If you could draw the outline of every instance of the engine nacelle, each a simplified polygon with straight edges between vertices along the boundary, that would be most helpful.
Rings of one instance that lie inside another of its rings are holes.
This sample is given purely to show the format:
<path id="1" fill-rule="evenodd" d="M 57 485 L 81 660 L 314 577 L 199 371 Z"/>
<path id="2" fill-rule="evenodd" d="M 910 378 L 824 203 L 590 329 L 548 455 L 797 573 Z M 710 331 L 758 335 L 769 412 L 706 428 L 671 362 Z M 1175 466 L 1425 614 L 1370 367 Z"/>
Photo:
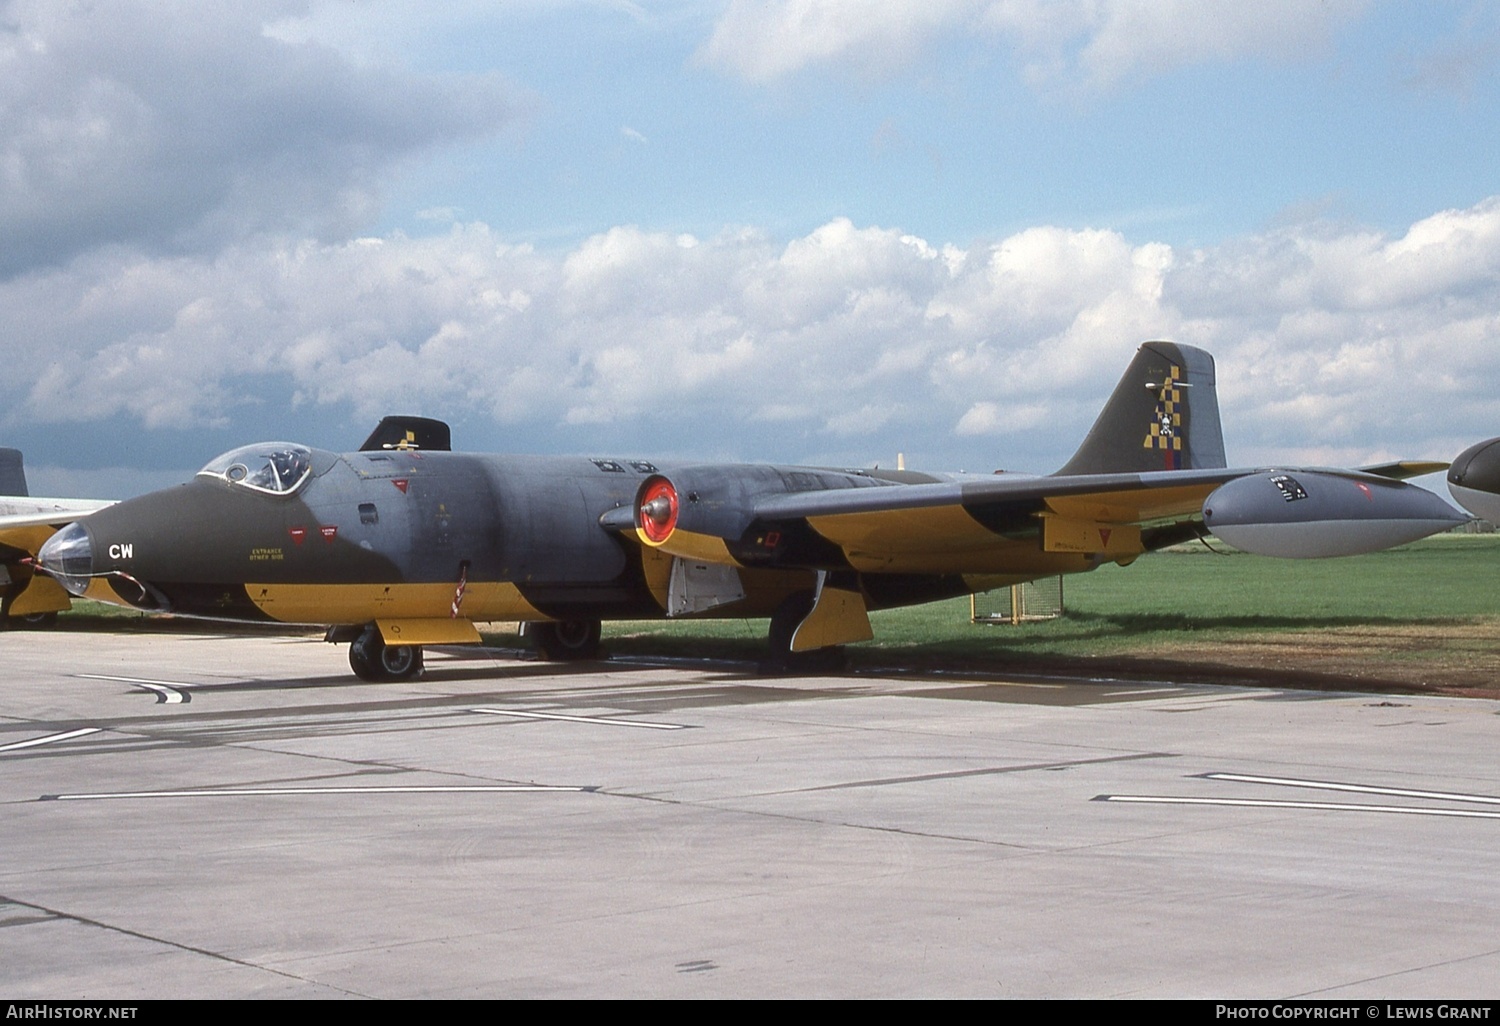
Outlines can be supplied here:
<path id="1" fill-rule="evenodd" d="M 837 548 L 824 541 L 800 522 L 760 521 L 755 512 L 756 501 L 771 495 L 884 485 L 862 472 L 762 465 L 745 467 L 693 466 L 647 477 L 638 491 L 634 509 L 636 534 L 642 543 L 681 558 L 748 567 L 847 567 Z"/>
<path id="2" fill-rule="evenodd" d="M 1404 544 L 1455 527 L 1469 519 L 1435 494 L 1417 486 L 1366 475 L 1353 476 L 1307 471 L 1268 471 L 1230 481 L 1213 492 L 1203 504 L 1204 522 L 1212 533 L 1234 547 L 1255 554 L 1287 558 L 1316 558 L 1364 554 Z"/>
<path id="3" fill-rule="evenodd" d="M 1468 448 L 1453 461 L 1447 473 L 1448 486 L 1456 501 L 1476 516 L 1494 522 L 1500 522 L 1500 438 L 1492 438 Z"/>

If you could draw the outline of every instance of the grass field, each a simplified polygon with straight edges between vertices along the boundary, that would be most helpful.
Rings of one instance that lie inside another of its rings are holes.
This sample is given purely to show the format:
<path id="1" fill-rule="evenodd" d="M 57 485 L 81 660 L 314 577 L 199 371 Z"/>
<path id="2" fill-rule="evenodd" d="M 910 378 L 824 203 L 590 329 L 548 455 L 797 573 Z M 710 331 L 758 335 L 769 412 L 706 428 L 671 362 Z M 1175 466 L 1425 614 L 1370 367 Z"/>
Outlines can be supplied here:
<path id="1" fill-rule="evenodd" d="M 1500 693 L 1500 535 L 1446 535 L 1384 553 L 1334 560 L 1279 560 L 1239 553 L 1220 555 L 1198 545 L 1147 556 L 1128 567 L 1109 566 L 1064 580 L 1066 617 L 1017 625 L 973 625 L 967 598 L 872 614 L 876 640 L 849 648 L 855 666 L 919 665 L 960 669 L 1047 669 L 1106 663 L 1143 674 L 1166 663 L 1238 670 L 1269 670 L 1285 681 L 1337 685 L 1324 677 L 1351 677 L 1367 683 L 1460 693 Z M 605 637 L 612 650 L 626 653 L 707 654 L 756 659 L 764 647 L 765 621 L 631 622 L 606 625 Z"/>
<path id="2" fill-rule="evenodd" d="M 872 614 L 876 639 L 849 649 L 854 667 L 893 666 L 1005 672 L 1096 669 L 1128 675 L 1188 671 L 1219 679 L 1274 679 L 1279 683 L 1334 687 L 1358 681 L 1362 686 L 1500 695 L 1500 535 L 1445 535 L 1391 551 L 1347 559 L 1286 561 L 1235 553 L 1221 556 L 1198 545 L 1146 556 L 1130 567 L 1109 566 L 1065 579 L 1066 617 L 1018 625 L 973 625 L 967 598 Z M 715 657 L 755 660 L 764 655 L 766 622 L 758 621 L 633 621 L 605 624 L 605 646 L 616 654 Z M 140 614 L 82 602 L 64 626 L 86 629 L 114 611 L 116 627 L 140 620 Z M 512 633 L 486 634 L 500 644 L 518 644 Z"/>

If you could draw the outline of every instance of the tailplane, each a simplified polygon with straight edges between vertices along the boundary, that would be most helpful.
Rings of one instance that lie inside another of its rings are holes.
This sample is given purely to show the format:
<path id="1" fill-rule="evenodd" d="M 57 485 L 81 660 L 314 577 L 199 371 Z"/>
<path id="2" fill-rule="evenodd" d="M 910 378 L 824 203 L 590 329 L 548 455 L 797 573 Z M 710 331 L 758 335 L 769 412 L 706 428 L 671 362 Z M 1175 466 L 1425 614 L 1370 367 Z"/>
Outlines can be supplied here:
<path id="1" fill-rule="evenodd" d="M 1205 351 L 1189 346 L 1154 340 L 1141 346 L 1080 448 L 1057 475 L 1128 473 L 1169 470 L 1223 468 L 1226 464 L 1216 392 L 1213 358 Z"/>

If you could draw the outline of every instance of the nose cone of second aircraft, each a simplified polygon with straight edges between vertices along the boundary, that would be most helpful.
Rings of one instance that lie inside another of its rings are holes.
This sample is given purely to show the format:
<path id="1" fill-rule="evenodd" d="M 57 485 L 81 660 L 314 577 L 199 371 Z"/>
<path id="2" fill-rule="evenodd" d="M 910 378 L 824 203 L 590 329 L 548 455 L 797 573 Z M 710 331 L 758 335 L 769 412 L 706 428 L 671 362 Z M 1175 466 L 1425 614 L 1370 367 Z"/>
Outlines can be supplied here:
<path id="1" fill-rule="evenodd" d="M 38 550 L 38 564 L 73 595 L 146 609 L 170 609 L 174 605 L 161 590 L 171 585 L 207 579 L 215 555 L 224 551 L 234 531 L 235 498 L 225 486 L 196 482 L 120 502 L 58 531 Z"/>
<path id="2" fill-rule="evenodd" d="M 44 543 L 38 553 L 38 563 L 73 596 L 83 596 L 93 576 L 94 561 L 92 540 L 83 524 L 75 522 L 60 530 Z"/>
<path id="3" fill-rule="evenodd" d="M 1448 485 L 1455 499 L 1476 516 L 1495 522 L 1500 522 L 1500 438 L 1490 438 L 1467 449 L 1454 460 L 1447 474 Z"/>

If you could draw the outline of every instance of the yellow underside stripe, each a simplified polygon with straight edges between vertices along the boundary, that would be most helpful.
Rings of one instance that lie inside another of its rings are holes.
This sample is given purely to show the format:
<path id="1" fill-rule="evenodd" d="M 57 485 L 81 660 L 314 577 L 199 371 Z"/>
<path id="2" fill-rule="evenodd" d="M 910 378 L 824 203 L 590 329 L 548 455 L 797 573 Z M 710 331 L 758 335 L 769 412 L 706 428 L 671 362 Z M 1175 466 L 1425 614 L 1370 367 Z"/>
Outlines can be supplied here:
<path id="1" fill-rule="evenodd" d="M 663 543 L 652 542 L 643 531 L 637 529 L 637 537 L 643 545 L 683 558 L 702 562 L 733 566 L 741 565 L 728 551 L 725 540 L 716 536 L 696 533 L 679 529 L 672 532 Z"/>
<path id="2" fill-rule="evenodd" d="M 275 620 L 291 623 L 358 623 L 376 620 L 421 620 L 450 618 L 457 585 L 453 583 L 408 584 L 245 584 L 246 594 L 261 611 Z M 466 588 L 460 607 L 460 618 L 468 621 L 525 620 L 549 620 L 525 599 L 514 584 L 497 582 L 471 582 Z"/>

